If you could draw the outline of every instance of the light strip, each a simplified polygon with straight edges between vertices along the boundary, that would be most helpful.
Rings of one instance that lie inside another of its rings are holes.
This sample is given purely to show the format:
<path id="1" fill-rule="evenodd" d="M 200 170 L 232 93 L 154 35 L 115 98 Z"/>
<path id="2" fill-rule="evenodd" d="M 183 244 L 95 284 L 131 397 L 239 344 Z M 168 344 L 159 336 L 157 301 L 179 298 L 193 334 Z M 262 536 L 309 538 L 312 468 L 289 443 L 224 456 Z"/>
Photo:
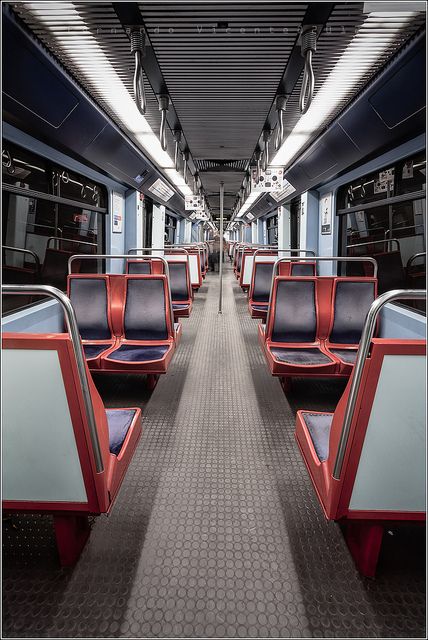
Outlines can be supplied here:
<path id="1" fill-rule="evenodd" d="M 241 218 L 251 207 L 254 204 L 258 197 L 262 195 L 262 194 L 263 193 L 259 192 L 252 191 L 237 214 L 235 218 Z"/>
<path id="2" fill-rule="evenodd" d="M 307 112 L 301 117 L 272 160 L 271 166 L 282 166 L 286 168 L 297 154 L 306 144 L 312 136 L 331 115 L 343 99 L 358 85 L 362 77 L 369 72 L 373 65 L 385 52 L 405 25 L 415 14 L 411 13 L 401 16 L 400 20 L 388 25 L 388 30 L 379 37 L 379 22 L 373 14 L 369 14 L 365 21 L 314 98 Z"/>
<path id="3" fill-rule="evenodd" d="M 53 35 L 63 50 L 76 66 L 91 86 L 100 94 L 111 109 L 131 136 L 158 167 L 165 171 L 171 181 L 183 195 L 191 195 L 192 191 L 184 182 L 183 178 L 174 168 L 174 162 L 161 146 L 160 141 L 151 128 L 145 117 L 140 113 L 133 99 L 112 65 L 89 30 L 84 21 L 72 3 L 61 3 L 55 7 L 55 3 L 25 3 L 26 7 Z M 61 18 L 71 22 L 66 38 L 62 39 L 55 34 L 56 21 L 54 16 L 50 17 L 44 11 L 55 9 L 55 16 L 61 8 Z M 78 29 L 78 33 L 75 38 L 71 36 L 74 28 Z M 84 61 L 82 57 L 83 48 L 85 52 Z M 80 35 L 84 33 L 84 42 Z"/>

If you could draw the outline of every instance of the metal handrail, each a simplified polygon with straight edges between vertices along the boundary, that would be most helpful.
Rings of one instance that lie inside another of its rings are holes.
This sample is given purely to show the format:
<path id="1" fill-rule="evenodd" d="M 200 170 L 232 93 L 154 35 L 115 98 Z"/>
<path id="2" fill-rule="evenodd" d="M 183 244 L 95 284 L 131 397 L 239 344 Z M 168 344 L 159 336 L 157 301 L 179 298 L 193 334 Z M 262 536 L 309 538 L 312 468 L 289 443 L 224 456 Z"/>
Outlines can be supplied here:
<path id="1" fill-rule="evenodd" d="M 98 247 L 97 243 L 93 243 L 85 241 L 75 240 L 72 239 L 53 236 L 52 236 L 47 239 L 47 241 L 46 248 L 50 248 L 49 247 L 51 240 L 56 241 L 61 243 L 66 242 L 67 242 L 80 245 L 86 245 Z"/>
<path id="2" fill-rule="evenodd" d="M 146 247 L 142 247 L 132 248 L 128 250 L 128 255 L 131 255 L 131 252 L 138 251 L 152 251 L 150 252 L 157 251 L 181 251 L 185 252 L 186 255 L 188 255 L 188 250 L 183 247 L 177 247 L 170 245 L 170 246 L 162 248 L 150 247 L 151 248 Z M 148 255 L 144 255 L 140 256 L 136 255 L 135 257 L 147 258 L 151 257 Z M 152 256 L 155 257 L 159 257 L 157 256 Z"/>
<path id="3" fill-rule="evenodd" d="M 246 249 L 252 249 L 256 247 L 262 247 L 265 249 L 272 250 L 277 248 L 277 246 L 275 245 L 265 245 L 253 243 L 240 243 L 237 250 L 238 252 L 238 261 L 239 259 L 239 253 L 242 252 L 242 257 L 244 254 Z M 242 262 L 241 265 L 242 267 Z"/>
<path id="4" fill-rule="evenodd" d="M 54 287 L 46 285 L 2 285 L 2 292 L 8 295 L 36 295 L 47 296 L 55 299 L 61 306 L 64 312 L 68 332 L 70 336 L 76 360 L 78 373 L 82 389 L 82 392 L 94 456 L 96 469 L 97 473 L 102 472 L 104 468 L 103 462 L 90 390 L 85 357 L 75 314 L 71 301 L 63 292 Z"/>
<path id="5" fill-rule="evenodd" d="M 425 262 L 426 260 L 426 252 L 419 252 L 410 257 L 406 264 L 406 269 L 408 269 L 412 263 L 412 262 L 421 257 L 425 257 Z"/>
<path id="6" fill-rule="evenodd" d="M 423 231 L 423 223 L 420 223 L 422 224 L 408 226 L 400 227 L 396 227 L 392 230 L 395 232 L 398 231 L 402 231 L 412 229 L 416 229 L 421 226 Z M 386 240 L 387 238 L 387 234 L 389 234 L 391 230 L 392 229 L 388 229 L 384 232 L 384 236 Z M 423 235 L 421 234 L 415 234 L 418 235 Z"/>
<path id="7" fill-rule="evenodd" d="M 377 261 L 373 258 L 368 256 L 355 257 L 329 256 L 311 256 L 311 260 L 317 261 L 346 262 L 369 262 L 373 264 L 374 272 L 373 277 L 377 277 L 378 269 Z M 274 275 L 277 270 L 277 266 L 280 262 L 289 261 L 302 261 L 308 259 L 304 257 L 299 257 L 291 256 L 284 258 L 279 258 L 276 262 L 274 266 Z"/>
<path id="8" fill-rule="evenodd" d="M 253 257 L 254 258 L 253 269 L 255 268 L 256 261 L 256 257 L 259 253 L 261 254 L 266 251 L 272 252 L 274 249 L 278 254 L 281 253 L 287 253 L 296 252 L 308 254 L 311 254 L 311 256 L 315 256 L 315 252 L 311 250 L 295 249 L 279 249 L 273 245 L 271 249 L 267 247 L 263 249 L 259 249 L 254 252 Z M 276 256 L 271 256 L 274 257 Z"/>
<path id="9" fill-rule="evenodd" d="M 169 246 L 174 247 L 181 248 L 179 247 L 197 250 L 198 252 L 200 263 L 201 268 L 202 266 L 201 255 L 203 250 L 201 246 L 197 246 L 201 244 L 199 243 L 194 242 L 196 243 L 187 243 L 172 245 Z"/>
<path id="10" fill-rule="evenodd" d="M 397 251 L 401 251 L 399 240 L 395 238 L 391 238 L 389 239 L 381 239 L 373 241 L 362 243 L 347 245 L 346 246 L 347 250 L 348 248 L 352 248 L 371 245 L 383 243 L 381 244 L 389 244 L 393 242 L 397 243 Z"/>
<path id="11" fill-rule="evenodd" d="M 73 261 L 79 259 L 90 259 L 94 260 L 103 259 L 122 259 L 129 260 L 130 258 L 129 254 L 95 254 L 91 255 L 85 254 L 75 254 L 69 258 L 68 263 L 68 274 L 71 275 L 71 266 Z M 163 257 L 159 256 L 152 256 L 152 259 L 156 259 L 164 264 L 164 271 L 168 281 L 169 299 L 171 321 L 174 325 L 174 319 L 172 302 L 170 281 L 169 268 L 168 263 Z"/>
<path id="12" fill-rule="evenodd" d="M 40 272 L 40 260 L 37 254 L 31 250 L 18 248 L 4 245 L 2 247 L 2 251 L 9 251 L 26 254 L 27 255 L 31 255 L 35 262 L 37 271 Z"/>
<path id="13" fill-rule="evenodd" d="M 377 298 L 372 304 L 367 315 L 364 326 L 357 354 L 356 362 L 354 366 L 352 380 L 347 403 L 344 415 L 341 433 L 333 471 L 333 478 L 339 481 L 343 465 L 344 458 L 354 414 L 356 403 L 360 388 L 365 361 L 368 356 L 372 338 L 374 334 L 377 318 L 384 305 L 395 300 L 412 299 L 426 299 L 426 291 L 414 289 L 416 290 L 394 290 L 386 292 Z"/>
<path id="14" fill-rule="evenodd" d="M 30 226 L 37 227 L 41 228 L 52 229 L 58 232 L 62 237 L 62 230 L 60 227 L 56 227 L 49 225 L 45 225 L 37 223 L 30 222 L 21 223 L 21 225 L 26 227 Z M 26 232 L 28 233 L 27 229 Z M 33 232 L 28 232 L 31 233 Z"/>

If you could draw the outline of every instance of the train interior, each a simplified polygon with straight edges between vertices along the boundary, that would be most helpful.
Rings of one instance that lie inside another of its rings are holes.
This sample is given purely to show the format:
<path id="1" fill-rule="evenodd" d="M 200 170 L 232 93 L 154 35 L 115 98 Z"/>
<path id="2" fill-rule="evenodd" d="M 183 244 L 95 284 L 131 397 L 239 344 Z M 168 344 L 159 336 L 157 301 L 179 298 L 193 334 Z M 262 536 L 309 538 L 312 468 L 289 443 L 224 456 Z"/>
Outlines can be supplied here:
<path id="1" fill-rule="evenodd" d="M 2 636 L 6 637 L 175 637 L 179 638 L 426 637 L 426 6 L 424 2 L 190 2 L 3 2 L 2 9 Z"/>

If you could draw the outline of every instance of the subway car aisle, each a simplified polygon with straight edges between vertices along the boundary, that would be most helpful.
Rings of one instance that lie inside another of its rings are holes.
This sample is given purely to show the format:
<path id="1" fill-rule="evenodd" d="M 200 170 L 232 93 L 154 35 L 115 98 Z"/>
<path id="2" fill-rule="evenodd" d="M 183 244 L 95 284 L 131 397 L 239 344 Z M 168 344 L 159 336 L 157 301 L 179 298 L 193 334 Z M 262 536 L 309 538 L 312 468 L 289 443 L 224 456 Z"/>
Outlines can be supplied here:
<path id="1" fill-rule="evenodd" d="M 210 273 L 195 298 L 192 317 L 183 321 L 183 338 L 168 374 L 162 377 L 143 411 L 143 435 L 122 486 L 117 505 L 109 517 L 97 517 L 87 546 L 74 570 L 59 570 L 49 518 L 17 516 L 5 521 L 3 607 L 5 636 L 102 637 L 367 637 L 422 636 L 424 632 L 424 529 L 420 528 L 420 545 L 407 549 L 405 527 L 386 539 L 376 582 L 364 579 L 357 573 L 338 525 L 325 521 L 294 440 L 295 402 L 308 395 L 323 410 L 334 408 L 344 383 L 297 382 L 291 408 L 277 380 L 270 376 L 257 341 L 257 323 L 248 316 L 246 298 L 235 283 L 231 268 L 225 267 L 223 315 L 218 315 L 219 275 Z M 117 398 L 102 391 L 107 406 L 114 406 Z M 45 544 L 39 545 L 42 530 Z"/>

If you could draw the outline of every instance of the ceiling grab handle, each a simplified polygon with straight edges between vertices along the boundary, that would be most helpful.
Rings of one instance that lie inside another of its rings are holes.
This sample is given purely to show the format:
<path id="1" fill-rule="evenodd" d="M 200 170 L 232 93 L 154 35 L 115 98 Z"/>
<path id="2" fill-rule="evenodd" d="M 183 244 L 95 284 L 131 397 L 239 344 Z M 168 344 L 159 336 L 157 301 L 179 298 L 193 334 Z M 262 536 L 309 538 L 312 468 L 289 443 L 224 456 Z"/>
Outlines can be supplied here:
<path id="1" fill-rule="evenodd" d="M 313 98 L 315 79 L 312 64 L 312 55 L 316 50 L 317 28 L 314 26 L 309 26 L 304 28 L 301 35 L 301 53 L 305 60 L 304 71 L 300 94 L 299 105 L 301 113 L 305 114 L 308 110 Z M 305 100 L 306 93 L 308 93 L 306 101 Z"/>
<path id="2" fill-rule="evenodd" d="M 143 74 L 142 59 L 145 54 L 145 35 L 140 28 L 135 28 L 130 31 L 131 47 L 131 53 L 134 54 L 135 60 L 135 67 L 133 81 L 134 99 L 140 114 L 145 115 L 147 107 L 146 95 L 145 92 Z"/>
<path id="3" fill-rule="evenodd" d="M 180 149 L 179 144 L 181 140 L 182 134 L 182 133 L 181 129 L 176 129 L 173 134 L 175 143 L 175 147 L 174 164 L 175 170 L 178 171 L 179 169 L 179 165 Z"/>
<path id="4" fill-rule="evenodd" d="M 189 152 L 187 148 L 182 154 L 183 158 L 183 173 L 185 184 L 189 183 L 188 182 L 188 170 Z"/>
<path id="5" fill-rule="evenodd" d="M 159 111 L 161 112 L 160 139 L 161 146 L 163 151 L 166 151 L 167 147 L 166 131 L 166 127 L 167 123 L 166 115 L 168 111 L 170 102 L 168 94 L 162 94 L 158 96 L 159 107 Z"/>
<path id="6" fill-rule="evenodd" d="M 269 164 L 269 144 L 271 136 L 272 133 L 270 129 L 264 129 L 263 132 L 264 149 L 263 158 L 263 171 L 266 172 Z"/>
<path id="7" fill-rule="evenodd" d="M 256 168 L 255 183 L 258 184 L 260 180 L 261 174 L 261 151 L 259 147 L 257 147 L 254 156 L 256 163 Z"/>
<path id="8" fill-rule="evenodd" d="M 199 176 L 199 172 L 197 171 L 196 170 L 193 176 L 193 191 L 195 195 L 196 195 L 199 189 L 202 184 L 200 183 Z"/>
<path id="9" fill-rule="evenodd" d="M 276 103 L 277 121 L 278 121 L 275 142 L 275 150 L 279 149 L 283 141 L 284 135 L 284 127 L 283 116 L 285 112 L 288 95 L 277 95 L 276 99 Z"/>

